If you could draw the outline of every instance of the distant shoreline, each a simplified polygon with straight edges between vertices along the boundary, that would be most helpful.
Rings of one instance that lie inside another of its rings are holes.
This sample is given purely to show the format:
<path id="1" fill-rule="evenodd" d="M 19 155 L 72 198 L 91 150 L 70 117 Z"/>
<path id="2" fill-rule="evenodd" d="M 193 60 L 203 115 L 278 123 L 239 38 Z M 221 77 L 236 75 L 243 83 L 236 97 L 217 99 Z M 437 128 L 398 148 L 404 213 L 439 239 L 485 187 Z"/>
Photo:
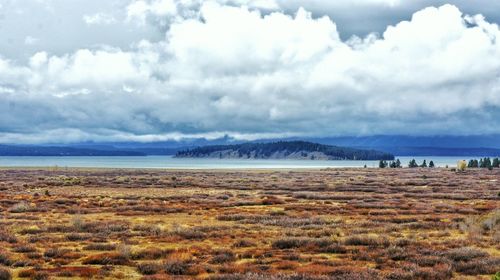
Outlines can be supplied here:
<path id="1" fill-rule="evenodd" d="M 41 157 L 43 156 L 31 157 L 24 156 L 4 157 L 0 156 L 0 167 L 9 168 L 90 168 L 100 169 L 102 168 L 111 169 L 157 169 L 184 170 L 252 170 L 261 169 L 266 170 L 281 169 L 291 170 L 324 169 L 328 168 L 337 169 L 350 168 L 357 169 L 362 168 L 366 165 L 367 168 L 379 168 L 379 161 L 374 160 L 366 161 L 342 160 L 302 160 L 282 159 L 278 160 L 268 159 L 217 159 L 175 158 L 171 156 L 111 157 L 80 156 L 70 157 Z M 432 160 L 436 167 L 444 167 L 448 165 L 451 168 L 456 167 L 459 160 L 468 160 L 481 157 L 397 157 L 401 161 L 401 166 L 406 167 L 412 159 L 416 159 L 419 166 L 425 159 L 429 165 Z"/>

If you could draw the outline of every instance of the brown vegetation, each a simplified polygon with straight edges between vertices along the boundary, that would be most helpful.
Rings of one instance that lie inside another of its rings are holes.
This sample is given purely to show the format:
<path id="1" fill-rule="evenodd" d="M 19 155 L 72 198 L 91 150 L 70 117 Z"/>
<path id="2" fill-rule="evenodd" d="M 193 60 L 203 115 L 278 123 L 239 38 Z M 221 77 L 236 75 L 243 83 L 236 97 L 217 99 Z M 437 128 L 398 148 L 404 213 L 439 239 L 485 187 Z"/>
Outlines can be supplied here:
<path id="1" fill-rule="evenodd" d="M 500 170 L 469 170 L 459 173 L 444 169 L 332 169 L 311 171 L 192 171 L 126 170 L 98 170 L 68 169 L 62 170 L 8 169 L 0 170 L 0 280 L 13 278 L 32 279 L 181 279 L 248 280 L 398 279 L 489 279 L 500 270 Z"/>

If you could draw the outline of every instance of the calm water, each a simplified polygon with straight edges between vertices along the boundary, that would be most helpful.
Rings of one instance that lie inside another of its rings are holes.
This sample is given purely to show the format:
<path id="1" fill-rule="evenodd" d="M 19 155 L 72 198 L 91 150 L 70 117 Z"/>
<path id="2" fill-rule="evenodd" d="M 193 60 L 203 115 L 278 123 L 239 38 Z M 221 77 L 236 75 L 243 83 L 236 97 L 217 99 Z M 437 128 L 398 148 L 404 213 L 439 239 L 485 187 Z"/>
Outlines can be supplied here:
<path id="1" fill-rule="evenodd" d="M 309 160 L 248 160 L 220 159 L 180 159 L 169 156 L 149 156 L 145 157 L 0 157 L 0 167 L 87 167 L 110 168 L 154 168 L 177 169 L 259 169 L 290 168 L 295 169 L 302 168 L 351 167 L 378 167 L 378 161 L 331 161 Z M 405 167 L 411 159 L 415 158 L 419 164 L 425 159 L 429 162 L 432 159 L 437 166 L 445 167 L 445 165 L 456 166 L 457 161 L 461 159 L 469 159 L 474 157 L 460 158 L 462 157 L 398 157 Z"/>

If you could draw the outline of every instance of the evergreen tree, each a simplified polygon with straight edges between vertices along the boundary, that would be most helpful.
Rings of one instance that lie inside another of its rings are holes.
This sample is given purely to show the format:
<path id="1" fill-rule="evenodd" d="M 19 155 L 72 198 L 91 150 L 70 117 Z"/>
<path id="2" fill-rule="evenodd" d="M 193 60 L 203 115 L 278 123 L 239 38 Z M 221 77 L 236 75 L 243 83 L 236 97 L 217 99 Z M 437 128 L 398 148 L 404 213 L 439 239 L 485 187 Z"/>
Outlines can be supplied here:
<path id="1" fill-rule="evenodd" d="M 408 164 L 409 168 L 414 168 L 418 167 L 418 165 L 415 159 L 412 159 L 409 164 L 409 166 Z"/>
<path id="2" fill-rule="evenodd" d="M 384 160 L 380 160 L 379 164 L 379 168 L 386 168 L 387 166 L 387 162 Z"/>
<path id="3" fill-rule="evenodd" d="M 435 166 L 434 162 L 431 160 L 429 163 L 429 167 L 432 168 L 436 167 Z"/>
<path id="4" fill-rule="evenodd" d="M 425 158 L 423 162 L 420 166 L 420 167 L 425 168 L 427 168 L 427 164 Z"/>
<path id="5" fill-rule="evenodd" d="M 499 168 L 500 166 L 500 162 L 499 158 L 494 158 L 492 163 L 492 167 L 497 168 Z"/>
<path id="6" fill-rule="evenodd" d="M 473 168 L 474 166 L 474 160 L 471 159 L 468 163 L 468 168 Z"/>
<path id="7" fill-rule="evenodd" d="M 485 167 L 489 169 L 492 167 L 492 163 L 490 158 L 489 157 L 485 159 Z"/>
<path id="8" fill-rule="evenodd" d="M 486 158 L 480 159 L 479 163 L 479 167 L 482 168 L 490 168 L 492 167 L 492 163 L 490 158 L 488 157 L 484 157 Z"/>
<path id="9" fill-rule="evenodd" d="M 475 159 L 474 162 L 473 168 L 479 168 L 479 163 L 477 159 Z"/>
<path id="10" fill-rule="evenodd" d="M 399 159 L 395 160 L 397 161 L 391 161 L 390 165 L 389 165 L 390 167 L 395 169 L 396 168 L 401 168 L 401 163 Z"/>

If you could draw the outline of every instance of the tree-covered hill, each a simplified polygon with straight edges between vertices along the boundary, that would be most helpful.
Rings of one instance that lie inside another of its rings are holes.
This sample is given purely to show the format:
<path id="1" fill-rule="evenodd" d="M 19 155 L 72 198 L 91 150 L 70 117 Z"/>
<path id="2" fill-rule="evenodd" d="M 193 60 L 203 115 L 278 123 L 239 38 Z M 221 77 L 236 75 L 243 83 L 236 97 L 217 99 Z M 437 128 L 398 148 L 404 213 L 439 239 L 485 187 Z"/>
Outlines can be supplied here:
<path id="1" fill-rule="evenodd" d="M 176 157 L 181 158 L 236 158 L 259 159 L 312 159 L 335 160 L 393 160 L 394 156 L 388 153 L 372 150 L 367 150 L 325 145 L 302 141 L 280 141 L 271 143 L 248 143 L 232 145 L 224 145 L 204 146 L 177 152 Z"/>

